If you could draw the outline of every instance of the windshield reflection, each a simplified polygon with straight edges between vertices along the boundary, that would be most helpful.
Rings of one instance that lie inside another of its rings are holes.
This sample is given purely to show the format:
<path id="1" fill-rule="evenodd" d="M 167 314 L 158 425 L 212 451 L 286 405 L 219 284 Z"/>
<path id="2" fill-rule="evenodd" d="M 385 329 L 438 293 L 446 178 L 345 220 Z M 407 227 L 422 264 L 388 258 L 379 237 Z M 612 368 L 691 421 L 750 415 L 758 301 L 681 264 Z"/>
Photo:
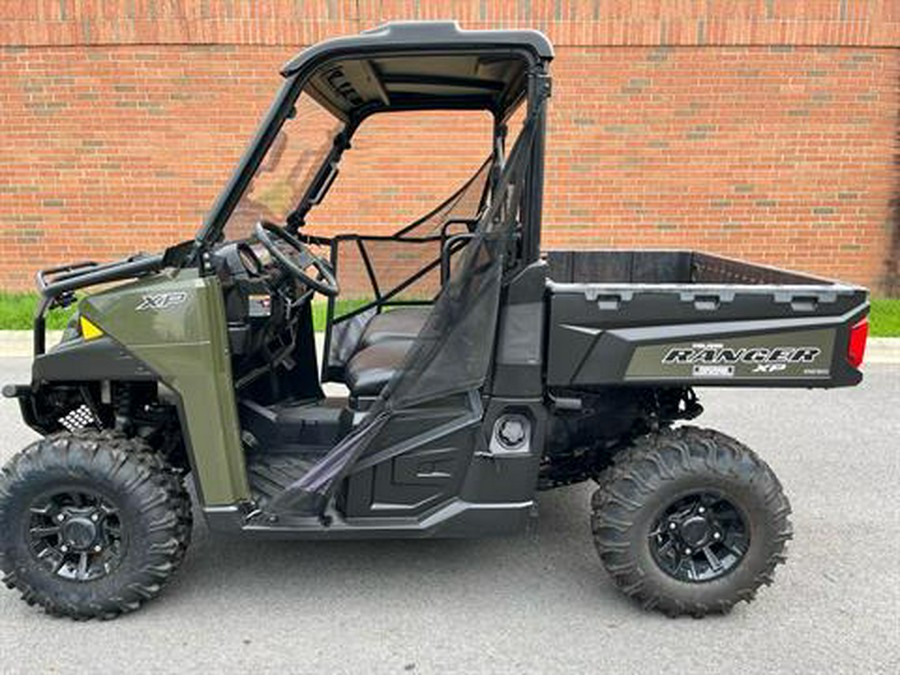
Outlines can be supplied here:
<path id="1" fill-rule="evenodd" d="M 302 97 L 297 103 L 297 116 L 287 120 L 273 142 L 246 190 L 229 219 L 224 231 L 225 240 L 243 239 L 250 236 L 256 223 L 261 220 L 266 220 L 283 226 L 287 217 L 298 204 L 307 187 L 330 150 L 335 136 L 343 125 L 308 97 Z"/>

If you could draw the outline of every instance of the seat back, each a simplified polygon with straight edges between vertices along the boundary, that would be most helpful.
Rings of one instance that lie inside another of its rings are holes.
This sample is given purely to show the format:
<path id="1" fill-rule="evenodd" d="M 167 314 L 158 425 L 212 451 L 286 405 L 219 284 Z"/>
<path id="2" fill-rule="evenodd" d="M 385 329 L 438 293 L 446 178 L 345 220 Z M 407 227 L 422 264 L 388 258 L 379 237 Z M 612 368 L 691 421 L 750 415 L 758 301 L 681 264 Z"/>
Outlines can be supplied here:
<path id="1" fill-rule="evenodd" d="M 456 235 L 472 232 L 486 203 L 494 156 L 485 161 L 471 178 L 436 208 L 412 223 L 389 235 L 342 234 L 329 239 L 332 263 L 342 290 L 341 297 L 329 299 L 326 318 L 326 348 L 322 371 L 322 381 L 342 381 L 345 364 L 359 349 L 361 339 L 372 317 L 397 307 L 427 307 L 433 304 L 462 247 Z"/>

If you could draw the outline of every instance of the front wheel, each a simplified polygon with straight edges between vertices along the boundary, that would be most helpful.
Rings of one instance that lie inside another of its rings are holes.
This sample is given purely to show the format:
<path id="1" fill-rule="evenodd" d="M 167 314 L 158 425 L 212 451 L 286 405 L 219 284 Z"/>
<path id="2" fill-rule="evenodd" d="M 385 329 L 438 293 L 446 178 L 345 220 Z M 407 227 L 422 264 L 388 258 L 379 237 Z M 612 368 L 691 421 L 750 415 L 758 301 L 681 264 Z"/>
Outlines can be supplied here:
<path id="1" fill-rule="evenodd" d="M 155 596 L 182 561 L 191 536 L 191 504 L 180 477 L 143 442 L 108 433 L 80 432 L 59 434 L 38 441 L 14 457 L 0 473 L 0 565 L 7 587 L 18 589 L 27 603 L 40 605 L 49 613 L 78 619 L 111 618 L 138 608 L 146 600 Z"/>
<path id="2" fill-rule="evenodd" d="M 684 427 L 643 437 L 621 455 L 599 480 L 600 486 L 592 498 L 592 526 L 595 544 L 602 562 L 620 589 L 647 608 L 655 608 L 671 616 L 686 614 L 698 617 L 711 613 L 724 613 L 741 600 L 750 602 L 761 585 L 771 583 L 775 567 L 784 560 L 785 542 L 791 538 L 790 505 L 773 471 L 748 448 L 720 432 Z"/>

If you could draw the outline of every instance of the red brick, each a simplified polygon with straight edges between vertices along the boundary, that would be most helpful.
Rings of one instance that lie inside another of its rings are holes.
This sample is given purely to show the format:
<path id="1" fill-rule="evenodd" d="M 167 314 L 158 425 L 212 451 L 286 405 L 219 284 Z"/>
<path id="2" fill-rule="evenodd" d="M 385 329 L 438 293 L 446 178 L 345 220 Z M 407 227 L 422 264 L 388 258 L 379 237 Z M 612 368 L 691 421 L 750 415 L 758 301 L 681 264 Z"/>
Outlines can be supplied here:
<path id="1" fill-rule="evenodd" d="M 193 234 L 233 167 L 279 84 L 278 67 L 304 44 L 400 18 L 458 18 L 469 28 L 524 26 L 544 29 L 557 44 L 549 128 L 544 246 L 688 246 L 789 266 L 885 288 L 896 284 L 896 230 L 900 175 L 896 162 L 900 97 L 900 11 L 896 0 L 708 1 L 619 0 L 554 2 L 272 1 L 261 3 L 99 0 L 0 1 L 0 288 L 28 288 L 36 268 L 80 257 L 103 259 L 158 248 Z M 360 130 L 329 201 L 309 218 L 311 230 L 389 232 L 431 208 L 459 184 L 486 154 L 489 125 L 482 115 L 435 114 L 373 118 Z M 309 122 L 321 139 L 328 121 Z"/>

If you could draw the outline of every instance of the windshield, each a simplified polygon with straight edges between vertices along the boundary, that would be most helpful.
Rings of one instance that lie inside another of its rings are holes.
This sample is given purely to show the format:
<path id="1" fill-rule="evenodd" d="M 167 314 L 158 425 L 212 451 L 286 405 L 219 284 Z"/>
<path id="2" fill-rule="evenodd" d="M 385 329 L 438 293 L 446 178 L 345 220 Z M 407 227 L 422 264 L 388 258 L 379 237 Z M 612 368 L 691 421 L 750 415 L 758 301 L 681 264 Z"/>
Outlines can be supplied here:
<path id="1" fill-rule="evenodd" d="M 225 226 L 224 235 L 226 240 L 244 239 L 250 236 L 256 223 L 260 220 L 267 220 L 282 226 L 288 215 L 295 209 L 313 177 L 332 147 L 334 136 L 343 128 L 342 124 L 306 95 L 301 95 L 296 104 L 296 115 L 285 122 L 269 149 Z"/>

